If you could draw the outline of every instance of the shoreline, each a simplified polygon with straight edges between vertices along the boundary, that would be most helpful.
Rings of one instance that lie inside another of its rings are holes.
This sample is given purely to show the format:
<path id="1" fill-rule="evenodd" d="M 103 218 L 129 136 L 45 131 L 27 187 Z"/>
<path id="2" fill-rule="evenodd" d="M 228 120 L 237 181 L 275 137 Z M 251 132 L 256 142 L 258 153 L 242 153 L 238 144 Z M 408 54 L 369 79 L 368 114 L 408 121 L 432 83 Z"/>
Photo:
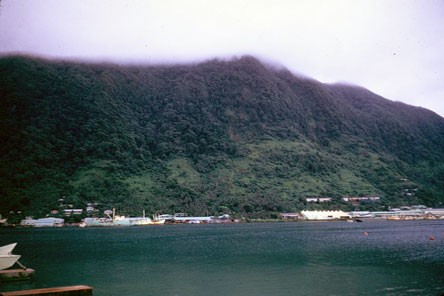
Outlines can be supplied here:
<path id="1" fill-rule="evenodd" d="M 346 222 L 350 224 L 355 223 L 390 222 L 417 221 L 444 221 L 444 219 L 435 218 L 435 219 L 426 218 L 414 219 L 397 219 L 375 218 L 359 218 L 363 221 L 357 221 L 354 219 L 342 219 L 320 220 L 293 220 L 271 219 L 251 219 L 244 221 L 233 222 L 219 223 L 167 223 L 160 225 L 137 225 L 127 226 L 123 225 L 103 226 L 89 226 L 83 227 L 79 226 L 80 223 L 67 224 L 63 225 L 55 226 L 25 226 L 15 225 L 1 226 L 0 229 L 23 229 L 56 228 L 131 228 L 138 227 L 136 228 L 147 227 L 160 227 L 164 225 L 169 225 L 167 226 L 176 225 L 225 225 L 244 224 L 267 223 L 306 223 L 311 222 L 324 223 L 331 222 L 335 223 L 342 222 Z"/>

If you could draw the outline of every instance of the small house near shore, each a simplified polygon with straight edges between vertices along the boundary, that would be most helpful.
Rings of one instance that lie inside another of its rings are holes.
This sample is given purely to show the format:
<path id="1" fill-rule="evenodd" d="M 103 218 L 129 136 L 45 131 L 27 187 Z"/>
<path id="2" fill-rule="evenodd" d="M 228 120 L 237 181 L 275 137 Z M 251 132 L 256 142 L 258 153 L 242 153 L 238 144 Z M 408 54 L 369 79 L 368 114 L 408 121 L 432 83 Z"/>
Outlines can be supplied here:
<path id="1" fill-rule="evenodd" d="M 380 197 L 376 196 L 373 196 L 369 197 L 343 197 L 342 200 L 348 202 L 352 202 L 369 201 L 376 201 L 380 200 Z"/>
<path id="2" fill-rule="evenodd" d="M 318 202 L 320 203 L 325 202 L 331 202 L 332 200 L 332 198 L 330 197 L 310 197 L 306 198 L 306 200 L 307 203 Z"/>

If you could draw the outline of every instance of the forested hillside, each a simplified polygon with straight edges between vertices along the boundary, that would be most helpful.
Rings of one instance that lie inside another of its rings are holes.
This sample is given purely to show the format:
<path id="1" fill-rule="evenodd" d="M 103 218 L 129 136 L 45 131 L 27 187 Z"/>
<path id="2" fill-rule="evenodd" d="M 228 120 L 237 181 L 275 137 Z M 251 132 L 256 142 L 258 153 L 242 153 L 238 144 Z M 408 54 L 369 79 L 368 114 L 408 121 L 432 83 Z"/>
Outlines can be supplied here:
<path id="1" fill-rule="evenodd" d="M 390 205 L 424 204 L 439 207 L 444 201 L 444 119 L 431 111 L 388 100 L 359 87 L 339 84 L 330 85 L 294 75 L 287 70 L 270 67 L 251 57 L 245 57 L 229 61 L 213 60 L 195 65 L 135 66 L 105 65 L 44 60 L 24 57 L 2 57 L 0 64 L 0 213 L 7 216 L 10 211 L 42 215 L 59 206 L 58 199 L 65 196 L 65 202 L 84 208 L 87 202 L 98 202 L 101 209 L 116 207 L 120 214 L 135 214 L 145 209 L 149 212 L 185 212 L 196 215 L 205 214 L 230 213 L 247 216 L 271 216 L 280 211 L 293 211 L 307 207 L 352 208 L 339 199 L 344 196 L 381 196 L 380 203 L 361 204 L 361 208 L 379 208 Z M 305 198 L 311 196 L 331 196 L 335 202 L 321 205 L 306 205 Z"/>

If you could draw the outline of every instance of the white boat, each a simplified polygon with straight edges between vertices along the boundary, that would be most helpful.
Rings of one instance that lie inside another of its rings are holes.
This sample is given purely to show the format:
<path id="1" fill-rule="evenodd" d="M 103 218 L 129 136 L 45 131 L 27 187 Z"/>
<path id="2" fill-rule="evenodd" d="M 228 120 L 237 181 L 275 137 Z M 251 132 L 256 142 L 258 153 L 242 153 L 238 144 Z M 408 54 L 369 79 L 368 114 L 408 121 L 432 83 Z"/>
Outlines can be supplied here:
<path id="1" fill-rule="evenodd" d="M 134 218 L 128 218 L 130 222 L 131 225 L 140 226 L 148 225 L 153 224 L 151 219 L 147 217 L 136 217 Z"/>
<path id="2" fill-rule="evenodd" d="M 140 226 L 153 225 L 164 224 L 165 220 L 152 220 L 147 217 L 132 217 L 132 218 L 121 216 L 115 216 L 114 219 L 108 218 L 85 218 L 83 223 L 79 224 L 80 227 L 91 226 L 103 226 L 101 227 L 108 226 Z"/>
<path id="3" fill-rule="evenodd" d="M 152 223 L 150 224 L 157 225 L 161 225 L 165 224 L 165 220 L 163 219 L 158 219 L 156 220 L 152 220 Z"/>
<path id="4" fill-rule="evenodd" d="M 114 207 L 112 211 L 107 211 L 103 212 L 109 217 L 107 218 L 85 218 L 83 222 L 79 225 L 80 227 L 93 226 L 137 226 L 156 225 L 165 223 L 165 219 L 158 219 L 157 217 L 153 220 L 145 216 L 145 210 L 143 210 L 143 217 L 127 217 L 123 216 L 115 215 L 115 211 Z"/>
<path id="5" fill-rule="evenodd" d="M 14 243 L 0 247 L 0 255 L 10 255 L 17 244 L 18 243 Z"/>
<path id="6" fill-rule="evenodd" d="M 18 260 L 21 256 L 19 255 L 0 255 L 0 270 L 6 269 L 14 265 Z"/>
<path id="7" fill-rule="evenodd" d="M 166 223 L 164 219 L 159 219 L 158 216 L 154 215 L 152 220 L 151 218 L 145 217 L 145 210 L 143 210 L 143 216 L 141 217 L 129 218 L 131 225 L 137 225 L 141 226 L 152 225 L 158 225 Z"/>

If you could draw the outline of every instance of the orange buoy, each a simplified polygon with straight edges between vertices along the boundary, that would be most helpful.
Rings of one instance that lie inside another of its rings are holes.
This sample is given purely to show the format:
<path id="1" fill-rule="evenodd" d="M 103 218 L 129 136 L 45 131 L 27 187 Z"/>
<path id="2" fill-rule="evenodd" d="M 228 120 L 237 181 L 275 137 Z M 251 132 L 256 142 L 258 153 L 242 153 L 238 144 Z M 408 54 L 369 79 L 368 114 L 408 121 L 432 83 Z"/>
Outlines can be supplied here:
<path id="1" fill-rule="evenodd" d="M 429 239 L 431 240 L 435 240 L 435 238 L 432 234 Z"/>
<path id="2" fill-rule="evenodd" d="M 364 232 L 364 236 L 368 236 L 368 232 Z"/>

